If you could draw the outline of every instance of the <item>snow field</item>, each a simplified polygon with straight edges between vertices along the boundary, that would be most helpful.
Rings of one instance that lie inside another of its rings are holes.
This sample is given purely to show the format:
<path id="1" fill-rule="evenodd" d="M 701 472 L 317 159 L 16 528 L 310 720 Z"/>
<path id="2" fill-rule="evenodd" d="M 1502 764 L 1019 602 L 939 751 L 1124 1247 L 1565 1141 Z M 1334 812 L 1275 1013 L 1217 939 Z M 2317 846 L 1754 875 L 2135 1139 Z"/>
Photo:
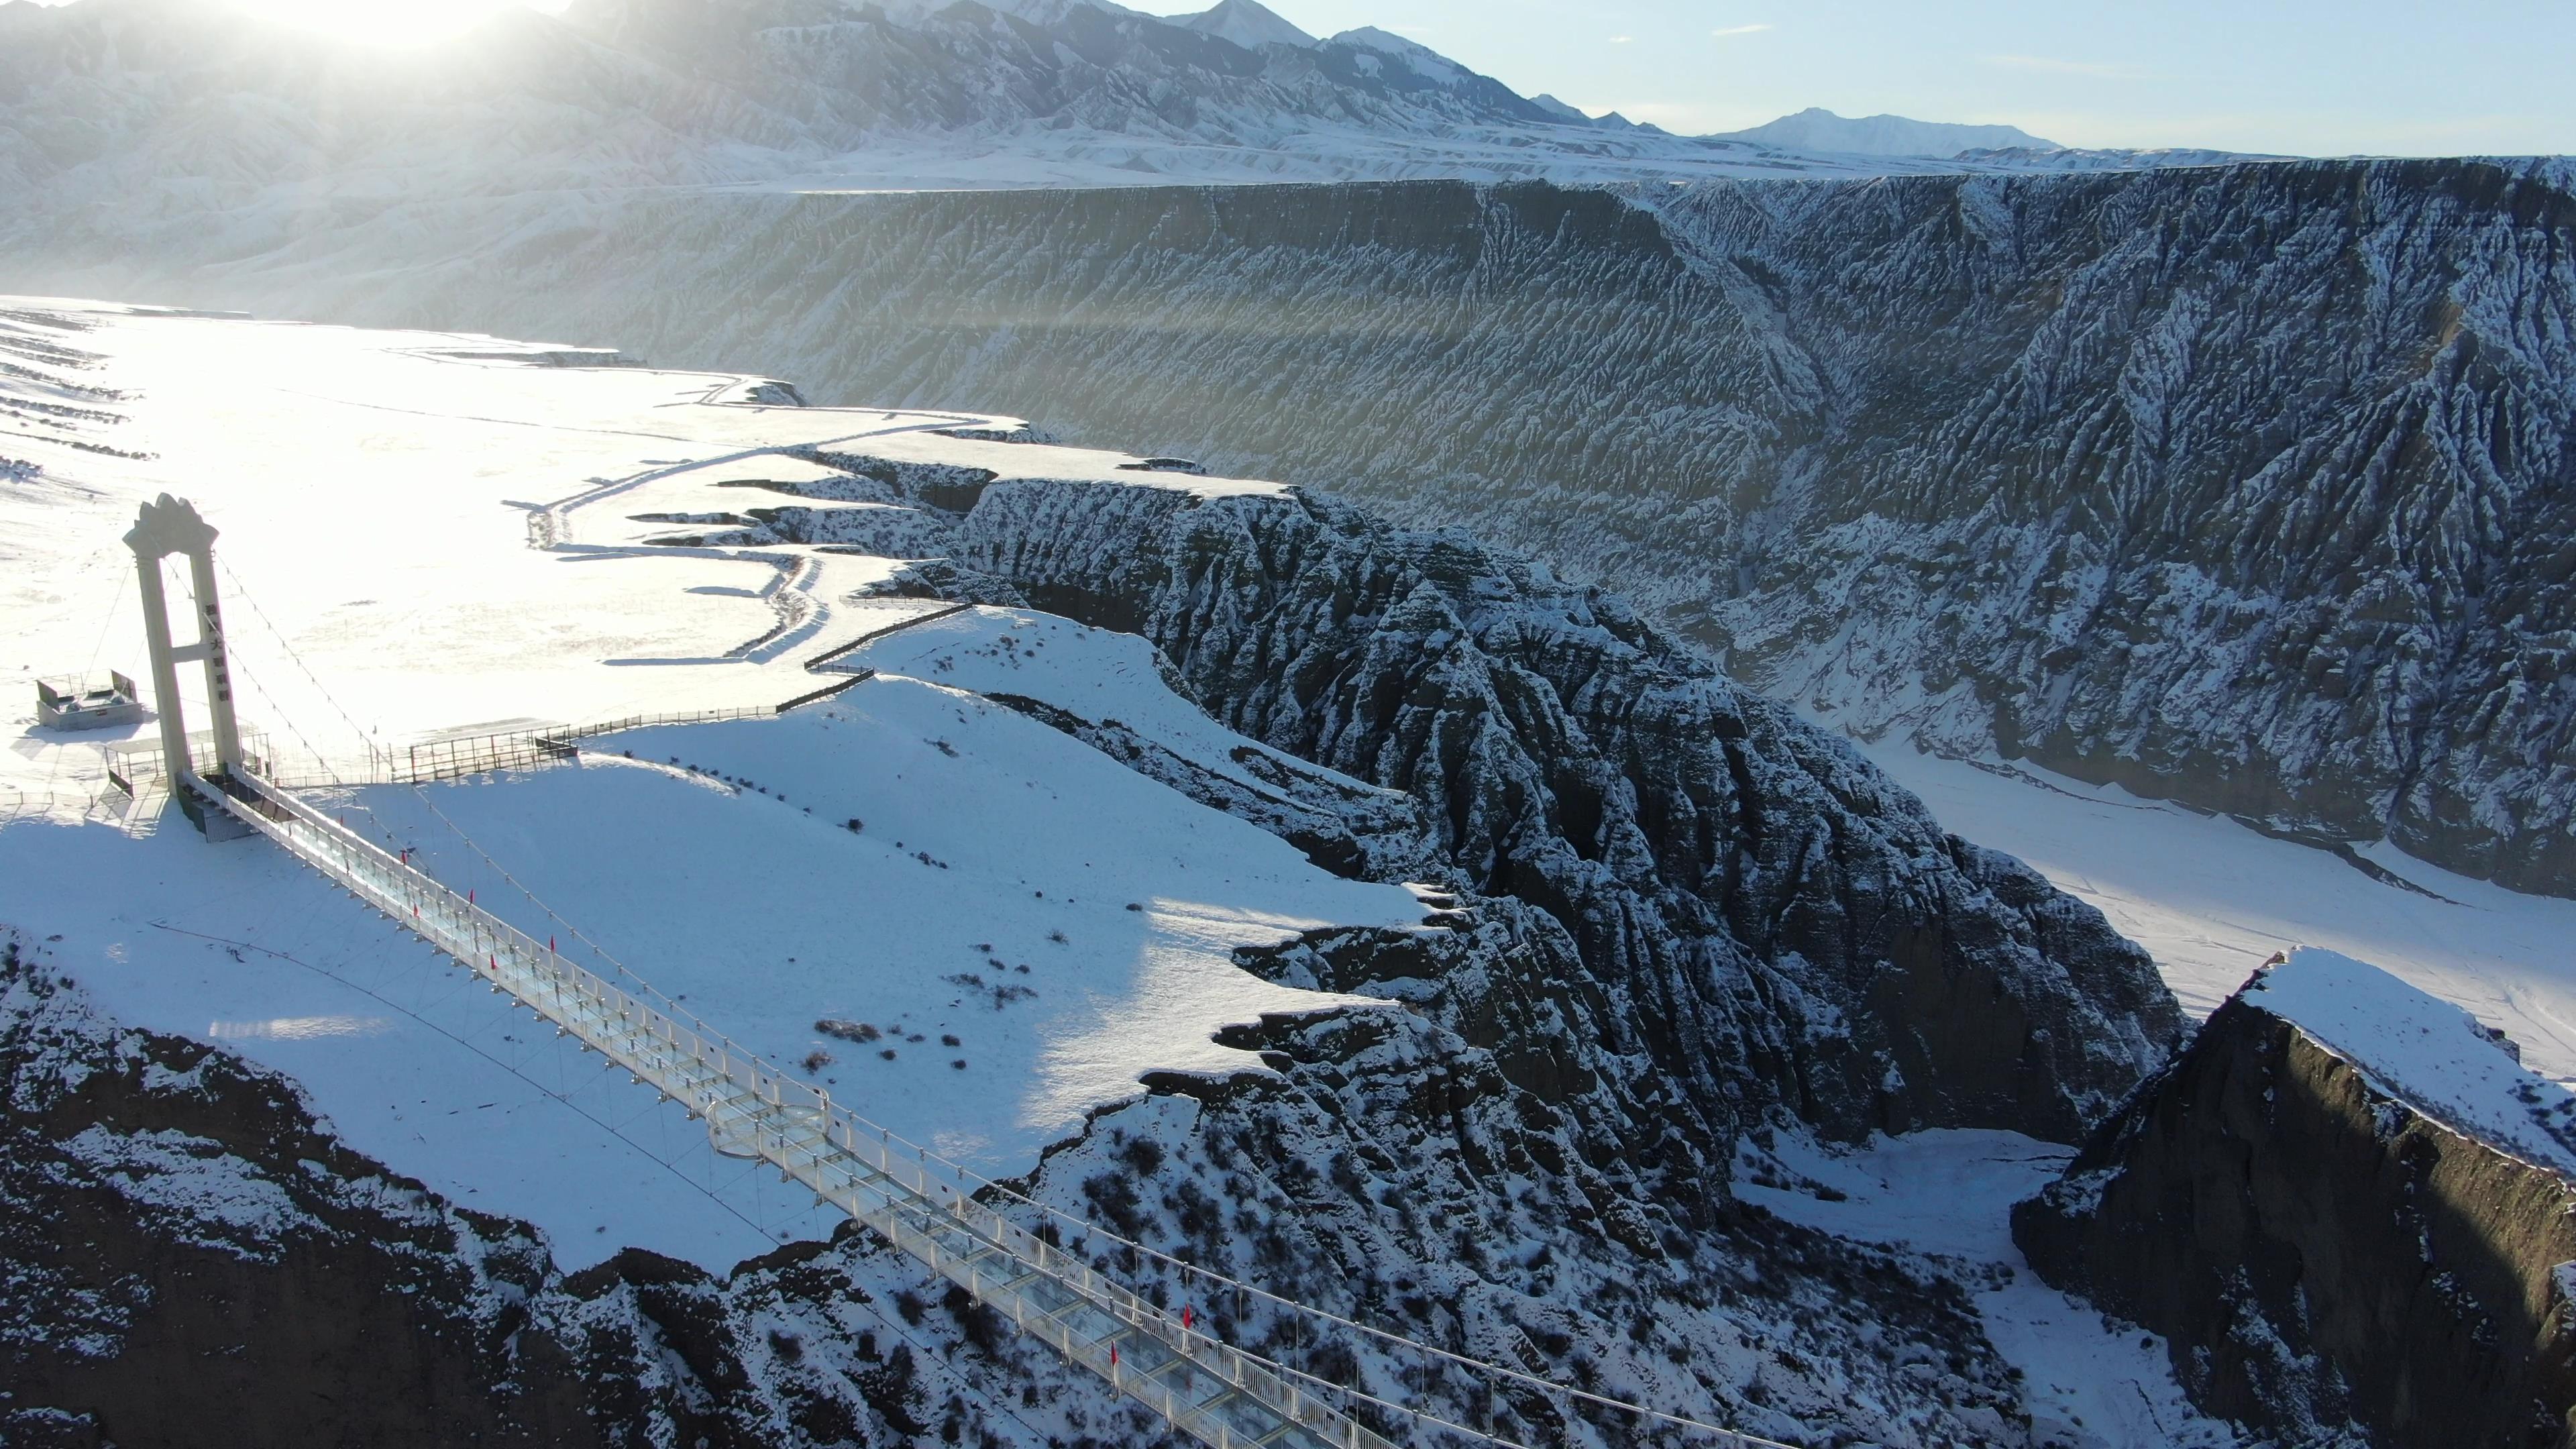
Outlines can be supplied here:
<path id="1" fill-rule="evenodd" d="M 490 725 L 772 704 L 830 683 L 802 661 L 930 611 L 921 600 L 851 598 L 896 561 L 773 544 L 659 549 L 644 541 L 697 527 L 633 514 L 738 514 L 809 486 L 863 483 L 779 451 L 810 443 L 1001 476 L 1065 476 L 1224 494 L 1277 485 L 1128 470 L 1125 455 L 925 436 L 960 424 L 1009 433 L 1018 421 L 981 415 L 789 408 L 763 378 L 561 364 L 563 350 L 494 340 L 161 315 L 82 303 L 29 303 L 82 325 L 61 336 L 96 359 L 81 376 L 128 393 L 101 432 L 130 458 L 40 440 L 0 494 L 1 597 L 26 677 L 142 664 L 141 627 L 123 535 L 137 502 L 167 487 L 193 498 L 216 524 L 242 714 L 290 764 Z M 779 719 L 601 737 L 584 765 L 446 785 L 329 791 L 326 803 L 538 936 L 584 950 L 480 852 L 658 988 L 782 1065 L 806 1062 L 853 1108 L 996 1176 L 1022 1171 L 1096 1107 L 1137 1096 L 1142 1073 L 1265 1071 L 1256 1054 L 1216 1046 L 1212 1033 L 1274 1012 L 1393 1007 L 1273 987 L 1234 966 L 1232 952 L 1328 925 L 1418 926 L 1424 907 L 1403 889 L 1337 881 L 1273 836 L 1192 802 L 1039 723 L 936 680 L 911 679 L 883 652 L 840 665 L 887 671 L 838 702 Z M 294 1076 L 355 1146 L 464 1203 L 537 1221 L 570 1268 L 630 1243 L 723 1268 L 783 1236 L 825 1236 L 833 1220 L 707 1146 L 703 1130 L 296 864 L 253 841 L 212 847 L 182 826 L 123 820 L 101 794 L 103 740 L 33 732 L 31 710 L 0 766 L 0 910 L 124 1021 L 210 1040 Z M 1232 737 L 1162 686 L 1145 646 L 1021 612 L 990 611 L 939 636 L 968 664 L 1043 632 L 1063 670 L 1018 690 L 1128 722 L 1238 780 Z"/>
<path id="2" fill-rule="evenodd" d="M 1417 926 L 1423 908 L 1407 890 L 1331 878 L 1278 839 L 1148 781 L 1057 731 L 969 693 L 890 675 L 792 716 L 610 735 L 580 765 L 435 786 L 324 792 L 318 802 L 579 961 L 590 954 L 539 900 L 652 984 L 774 1062 L 801 1063 L 853 1109 L 992 1176 L 1019 1174 L 1094 1109 L 1140 1095 L 1143 1072 L 1261 1073 L 1260 1057 L 1210 1040 L 1223 1025 L 1328 1008 L 1393 1009 L 1385 1002 L 1289 990 L 1241 971 L 1231 953 L 1329 925 Z M 774 1231 L 818 1236 L 830 1221 L 775 1191 L 728 1211 L 702 1190 L 742 1180 L 742 1165 L 711 1157 L 699 1129 L 403 933 L 256 841 L 211 846 L 176 825 L 139 840 L 103 826 L 22 821 L 0 831 L 0 917 L 64 939 L 48 949 L 109 1011 L 134 1024 L 206 1038 L 295 1076 L 357 1146 L 462 1201 L 536 1220 L 572 1266 L 628 1242 L 724 1268 Z M 479 846 L 535 894 L 532 901 L 481 858 Z"/>
<path id="3" fill-rule="evenodd" d="M 1007 694 L 1036 699 L 1089 721 L 1121 723 L 1144 739 L 1256 793 L 1272 793 L 1272 788 L 1234 758 L 1239 749 L 1269 756 L 1302 773 L 1318 774 L 1357 792 L 1373 789 L 1350 777 L 1297 760 L 1224 729 L 1175 692 L 1163 676 L 1154 647 L 1143 638 L 1084 626 L 1059 616 L 1029 610 L 977 608 L 882 636 L 832 664 L 832 669 L 875 669 L 987 694 Z"/>
<path id="4" fill-rule="evenodd" d="M 972 694 L 884 675 L 830 702 L 778 719 L 632 731 L 598 740 L 582 765 L 415 791 L 381 786 L 350 794 L 350 823 L 417 849 L 413 859 L 450 884 L 479 879 L 478 901 L 541 939 L 562 929 L 486 868 L 424 804 L 428 801 L 549 905 L 635 971 L 747 1046 L 788 1065 L 819 1051 L 832 1059 L 810 1074 L 856 1111 L 995 1177 L 1023 1171 L 1094 1108 L 1141 1095 L 1140 1072 L 1266 1072 L 1257 1055 L 1208 1040 L 1222 1026 L 1326 1008 L 1389 1009 L 1385 1003 L 1274 987 L 1232 964 L 1236 947 L 1273 945 L 1326 925 L 1418 926 L 1424 909 L 1406 890 L 1331 878 L 1279 839 L 1146 780 L 1060 732 Z M 816 1031 L 824 1020 L 874 1027 L 865 1042 Z"/>
<path id="5" fill-rule="evenodd" d="M 138 503 L 167 488 L 192 499 L 217 527 L 233 659 L 246 723 L 266 727 L 279 760 L 362 762 L 370 749 L 486 720 L 588 720 L 773 704 L 817 687 L 799 663 L 920 607 L 849 597 L 888 574 L 895 562 L 777 544 L 666 549 L 645 540 L 729 528 L 637 521 L 635 513 L 717 514 L 798 501 L 772 488 L 715 486 L 745 480 L 796 486 L 849 477 L 781 452 L 814 445 L 1011 476 L 1072 477 L 1222 494 L 1279 485 L 1127 470 L 1128 455 L 930 436 L 958 426 L 1009 432 L 1021 422 L 982 414 L 772 406 L 780 385 L 741 375 L 561 364 L 597 354 L 471 335 L 387 332 L 150 312 L 98 303 L 19 298 L 0 304 L 68 317 L 85 329 L 61 333 L 0 317 L 0 327 L 97 356 L 64 376 L 126 395 L 83 439 L 143 457 L 112 456 L 56 441 L 11 441 L 40 471 L 0 487 L 0 606 L 20 643 L 6 683 L 23 695 L 34 677 L 115 667 L 142 678 L 142 629 L 123 535 Z M 0 801 L 85 800 L 103 784 L 94 747 L 120 732 L 103 732 L 55 752 L 55 737 L 28 737 L 0 761 Z M 0 396 L 46 392 L 50 384 L 0 377 Z"/>

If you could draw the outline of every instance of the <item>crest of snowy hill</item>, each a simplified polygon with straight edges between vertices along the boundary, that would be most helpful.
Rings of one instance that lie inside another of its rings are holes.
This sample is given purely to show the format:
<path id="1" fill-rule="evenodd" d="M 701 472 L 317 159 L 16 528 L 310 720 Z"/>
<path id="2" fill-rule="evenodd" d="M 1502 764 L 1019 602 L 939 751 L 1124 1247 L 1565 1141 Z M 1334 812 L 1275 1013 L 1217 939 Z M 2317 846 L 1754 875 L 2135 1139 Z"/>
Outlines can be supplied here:
<path id="1" fill-rule="evenodd" d="M 0 179 L 42 213 L 114 200 L 131 215 L 219 211 L 251 237 L 320 197 L 709 184 L 869 188 L 1130 184 L 1163 176 L 1226 181 L 1424 176 L 1612 181 L 1791 172 L 1843 175 L 1954 168 L 1968 163 L 1816 152 L 1760 139 L 1680 138 L 1532 100 L 1402 37 L 1367 27 L 1317 41 L 1250 0 L 1172 21 L 1079 0 L 858 5 L 836 0 L 579 0 L 557 17 L 513 8 L 451 44 L 400 51 L 363 47 L 241 16 L 227 7 L 148 0 L 82 0 L 66 5 L 0 4 Z"/>

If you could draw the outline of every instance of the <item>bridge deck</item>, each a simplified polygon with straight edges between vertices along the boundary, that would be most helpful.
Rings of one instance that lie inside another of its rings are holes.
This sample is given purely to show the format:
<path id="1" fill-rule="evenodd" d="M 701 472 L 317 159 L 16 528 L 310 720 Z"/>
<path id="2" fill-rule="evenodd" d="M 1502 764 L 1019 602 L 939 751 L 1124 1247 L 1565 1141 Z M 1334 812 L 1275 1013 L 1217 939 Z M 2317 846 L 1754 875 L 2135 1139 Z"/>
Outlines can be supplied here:
<path id="1" fill-rule="evenodd" d="M 1317 1396 L 1321 1386 L 1195 1330 L 947 1181 L 808 1083 L 795 1080 L 729 1041 L 659 1009 L 558 954 L 287 793 L 250 776 L 198 792 L 263 835 L 704 1121 L 719 1152 L 768 1161 L 1064 1356 L 1188 1434 L 1219 1449 L 1389 1449 L 1394 1445 Z"/>

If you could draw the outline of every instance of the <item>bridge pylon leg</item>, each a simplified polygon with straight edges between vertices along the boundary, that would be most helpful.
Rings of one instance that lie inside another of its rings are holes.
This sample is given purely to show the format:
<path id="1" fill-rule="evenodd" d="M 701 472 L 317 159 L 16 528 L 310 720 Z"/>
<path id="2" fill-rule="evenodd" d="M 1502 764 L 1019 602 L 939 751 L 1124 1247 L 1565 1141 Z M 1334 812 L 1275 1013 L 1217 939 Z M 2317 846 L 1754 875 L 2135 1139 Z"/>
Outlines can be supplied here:
<path id="1" fill-rule="evenodd" d="M 244 763 L 215 580 L 212 547 L 217 532 L 189 502 L 165 493 L 140 507 L 136 524 L 123 539 L 135 553 L 165 774 L 183 808 L 209 838 L 237 838 L 245 833 L 226 811 L 207 808 L 190 793 L 207 787 L 199 780 L 178 683 L 178 664 L 193 661 L 203 662 L 213 747 L 212 775 L 233 776 L 242 770 Z M 174 552 L 189 558 L 198 625 L 197 638 L 187 645 L 174 645 L 161 561 Z"/>

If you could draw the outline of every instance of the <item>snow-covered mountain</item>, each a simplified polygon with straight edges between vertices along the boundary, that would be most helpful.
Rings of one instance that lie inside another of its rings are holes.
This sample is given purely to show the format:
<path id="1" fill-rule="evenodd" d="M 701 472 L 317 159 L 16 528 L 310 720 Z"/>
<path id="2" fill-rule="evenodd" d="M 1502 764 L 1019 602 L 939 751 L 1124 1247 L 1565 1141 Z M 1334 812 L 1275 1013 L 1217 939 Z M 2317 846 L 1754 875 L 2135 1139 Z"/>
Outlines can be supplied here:
<path id="1" fill-rule="evenodd" d="M 1723 134 L 1728 139 L 1745 140 L 1798 150 L 1896 157 L 1951 157 L 1975 150 L 2027 150 L 2043 153 L 2066 149 L 2011 126 L 1925 122 L 1888 114 L 1849 119 L 1822 108 L 1810 108 L 1761 125 Z"/>
<path id="2" fill-rule="evenodd" d="M 1275 44 L 1312 49 L 1318 41 L 1255 0 L 1220 0 L 1219 4 L 1200 14 L 1173 18 L 1173 23 L 1219 37 L 1253 51 L 1265 45 Z"/>
<path id="3" fill-rule="evenodd" d="M 176 0 L 82 0 L 62 7 L 0 2 L 0 176 L 35 221 L 115 204 L 132 224 L 215 208 L 241 223 L 319 198 L 694 185 L 925 188 L 1426 176 L 1631 180 L 1793 172 L 1844 175 L 1982 167 L 1984 163 L 1818 153 L 1763 141 L 1677 137 L 1536 102 L 1396 34 L 1364 27 L 1317 42 L 1250 0 L 1171 21 L 1084 0 L 855 5 L 838 0 L 580 0 L 555 18 L 513 8 L 454 44 L 408 52 L 370 49 Z"/>

